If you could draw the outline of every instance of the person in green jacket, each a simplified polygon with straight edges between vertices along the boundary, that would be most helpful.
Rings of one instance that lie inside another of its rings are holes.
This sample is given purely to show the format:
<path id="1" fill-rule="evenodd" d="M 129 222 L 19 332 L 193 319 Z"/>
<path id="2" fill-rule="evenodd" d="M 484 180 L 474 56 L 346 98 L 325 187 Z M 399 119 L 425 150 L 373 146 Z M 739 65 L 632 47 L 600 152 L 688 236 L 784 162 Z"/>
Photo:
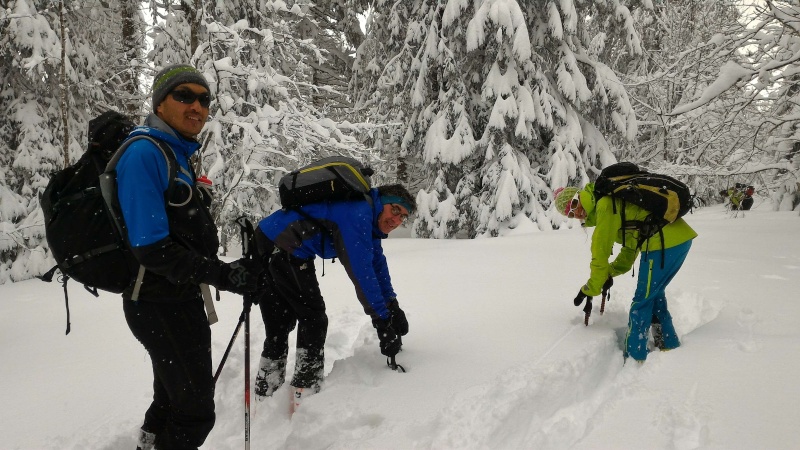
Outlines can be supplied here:
<path id="1" fill-rule="evenodd" d="M 754 187 L 740 183 L 736 183 L 735 186 L 728 189 L 720 191 L 720 195 L 729 199 L 730 203 L 729 208 L 732 210 L 750 210 L 754 202 L 754 200 L 752 196 L 754 192 Z"/>
<path id="2" fill-rule="evenodd" d="M 580 289 L 573 303 L 578 306 L 585 300 L 608 290 L 613 284 L 613 278 L 629 271 L 636 259 L 641 254 L 637 286 L 631 305 L 624 354 L 625 358 L 630 357 L 643 363 L 647 356 L 647 339 L 652 322 L 660 324 L 661 337 L 656 342 L 660 350 L 672 350 L 680 345 L 667 304 L 665 290 L 682 265 L 697 234 L 682 218 L 663 227 L 663 248 L 661 237 L 657 234 L 644 242 L 638 249 L 639 233 L 636 229 L 623 229 L 621 210 L 625 208 L 626 221 L 642 220 L 650 213 L 635 205 L 607 196 L 595 199 L 594 184 L 590 183 L 582 189 L 567 187 L 556 191 L 555 204 L 559 212 L 568 217 L 581 220 L 586 227 L 595 227 L 591 242 L 590 278 Z M 610 261 L 615 241 L 623 245 L 616 258 Z"/>

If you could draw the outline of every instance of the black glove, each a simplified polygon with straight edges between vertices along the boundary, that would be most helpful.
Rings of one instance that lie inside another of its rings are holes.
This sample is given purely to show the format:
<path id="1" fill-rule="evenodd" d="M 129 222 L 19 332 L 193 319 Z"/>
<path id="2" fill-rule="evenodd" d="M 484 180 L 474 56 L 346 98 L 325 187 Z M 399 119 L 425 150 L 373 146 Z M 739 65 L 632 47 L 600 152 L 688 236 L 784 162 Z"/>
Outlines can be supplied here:
<path id="1" fill-rule="evenodd" d="M 589 303 L 591 301 L 593 297 L 589 296 L 588 296 L 581 291 L 583 290 L 579 290 L 579 294 L 575 297 L 574 301 L 574 305 L 576 306 L 580 306 L 584 299 L 588 299 Z"/>
<path id="2" fill-rule="evenodd" d="M 221 265 L 216 283 L 213 283 L 217 288 L 242 295 L 254 292 L 258 289 L 258 282 L 259 276 L 262 270 L 258 262 L 250 259 L 243 258 L 233 262 Z"/>
<path id="3" fill-rule="evenodd" d="M 378 319 L 373 321 L 373 326 L 376 328 L 378 337 L 380 342 L 380 349 L 382 354 L 388 357 L 393 357 L 401 350 L 402 344 L 401 340 L 395 329 L 393 327 L 390 319 Z"/>
<path id="4" fill-rule="evenodd" d="M 257 285 L 255 292 L 251 292 L 251 294 L 248 298 L 251 304 L 255 305 L 259 304 L 261 298 L 266 295 L 266 290 L 269 283 L 268 275 L 268 271 L 263 269 L 263 265 L 259 264 L 258 268 Z"/>
<path id="5" fill-rule="evenodd" d="M 611 276 L 610 275 L 604 284 L 602 290 L 602 292 L 604 296 L 608 294 L 608 292 L 613 285 L 613 277 Z"/>
<path id="6" fill-rule="evenodd" d="M 404 312 L 399 306 L 399 304 L 396 298 L 391 298 L 387 306 L 391 314 L 391 325 L 397 332 L 400 336 L 404 336 L 408 333 L 409 329 L 409 325 L 406 316 Z"/>

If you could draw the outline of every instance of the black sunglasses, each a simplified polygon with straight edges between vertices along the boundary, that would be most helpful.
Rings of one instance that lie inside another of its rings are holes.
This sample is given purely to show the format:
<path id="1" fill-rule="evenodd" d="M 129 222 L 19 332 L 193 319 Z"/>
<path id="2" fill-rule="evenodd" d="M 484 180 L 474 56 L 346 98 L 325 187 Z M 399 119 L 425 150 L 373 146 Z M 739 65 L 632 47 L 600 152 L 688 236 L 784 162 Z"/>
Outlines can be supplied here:
<path id="1" fill-rule="evenodd" d="M 172 90 L 170 94 L 175 101 L 189 105 L 193 104 L 195 101 L 199 101 L 200 105 L 204 108 L 209 108 L 211 101 L 211 97 L 209 92 L 204 92 L 199 94 L 187 89 Z"/>

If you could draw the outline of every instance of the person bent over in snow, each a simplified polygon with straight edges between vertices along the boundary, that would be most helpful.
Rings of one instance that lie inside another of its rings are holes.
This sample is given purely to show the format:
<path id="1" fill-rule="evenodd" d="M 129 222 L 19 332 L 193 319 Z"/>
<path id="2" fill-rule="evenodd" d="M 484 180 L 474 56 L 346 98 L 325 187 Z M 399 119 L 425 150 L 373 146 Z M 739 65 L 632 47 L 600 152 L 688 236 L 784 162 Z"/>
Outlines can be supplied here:
<path id="1" fill-rule="evenodd" d="M 595 200 L 594 184 L 589 183 L 582 190 L 575 187 L 562 188 L 555 192 L 555 206 L 560 213 L 568 217 L 581 220 L 584 226 L 595 227 L 592 237 L 591 246 L 590 278 L 581 288 L 573 303 L 578 306 L 586 299 L 600 294 L 611 287 L 614 277 L 628 272 L 642 249 L 637 286 L 631 306 L 624 355 L 643 363 L 647 356 L 647 337 L 652 322 L 660 327 L 661 337 L 654 328 L 654 337 L 661 350 L 670 350 L 680 346 L 667 305 L 665 290 L 682 265 L 697 234 L 681 217 L 663 228 L 663 247 L 660 234 L 655 235 L 638 246 L 639 232 L 635 229 L 623 229 L 622 216 L 628 221 L 642 220 L 650 213 L 633 204 L 608 196 Z M 614 261 L 608 262 L 615 242 L 624 245 Z M 624 206 L 624 215 L 620 214 Z"/>
<path id="2" fill-rule="evenodd" d="M 315 271 L 314 260 L 316 256 L 326 259 L 339 258 L 356 289 L 356 295 L 377 331 L 381 353 L 389 357 L 395 356 L 401 349 L 401 337 L 409 331 L 405 314 L 398 304 L 381 243 L 389 233 L 401 225 L 416 208 L 416 201 L 402 185 L 396 184 L 370 189 L 370 199 L 316 203 L 299 207 L 300 211 L 282 208 L 260 221 L 255 238 L 266 278 L 258 300 L 266 330 L 266 337 L 255 385 L 255 395 L 260 399 L 272 395 L 285 381 L 289 333 L 298 325 L 294 374 L 291 383 L 294 397 L 319 392 L 324 372 L 324 348 L 328 326 L 328 320 Z"/>

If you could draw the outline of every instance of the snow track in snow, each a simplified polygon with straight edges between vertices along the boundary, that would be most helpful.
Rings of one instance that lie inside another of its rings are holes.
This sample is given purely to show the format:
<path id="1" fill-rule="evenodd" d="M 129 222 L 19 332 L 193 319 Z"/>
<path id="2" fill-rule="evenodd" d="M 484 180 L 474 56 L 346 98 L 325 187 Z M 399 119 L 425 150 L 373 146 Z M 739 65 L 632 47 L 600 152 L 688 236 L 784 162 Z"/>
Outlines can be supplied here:
<path id="1" fill-rule="evenodd" d="M 652 372 L 659 370 L 663 362 L 659 353 L 652 353 L 643 366 L 631 361 L 624 364 L 620 347 L 625 333 L 627 316 L 620 301 L 607 303 L 605 315 L 600 316 L 597 302 L 589 328 L 579 323 L 570 328 L 548 351 L 534 362 L 521 364 L 502 373 L 496 383 L 477 386 L 457 396 L 450 406 L 440 412 L 431 426 L 431 441 L 420 443 L 423 448 L 519 448 L 555 449 L 575 447 L 594 427 L 602 426 L 602 412 L 613 408 L 620 398 L 642 395 L 641 385 L 646 383 Z M 708 304 L 695 294 L 679 294 L 670 306 L 682 337 L 714 319 L 720 312 L 722 304 Z M 672 428 L 676 441 L 697 442 L 702 432 L 703 424 L 687 413 L 691 408 L 663 412 L 664 427 Z M 566 346 L 573 344 L 584 349 L 564 360 L 541 364 L 562 343 Z M 520 428 L 528 431 L 519 434 Z"/>

